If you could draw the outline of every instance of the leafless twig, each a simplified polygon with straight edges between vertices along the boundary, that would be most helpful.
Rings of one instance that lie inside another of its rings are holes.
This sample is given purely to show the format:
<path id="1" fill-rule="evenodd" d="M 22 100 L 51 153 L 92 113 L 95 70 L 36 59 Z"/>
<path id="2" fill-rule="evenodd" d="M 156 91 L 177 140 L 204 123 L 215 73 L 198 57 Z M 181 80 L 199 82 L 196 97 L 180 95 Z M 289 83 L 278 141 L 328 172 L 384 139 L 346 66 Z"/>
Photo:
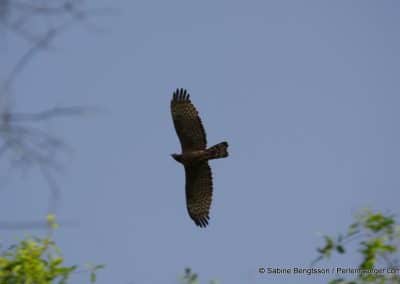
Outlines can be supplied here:
<path id="1" fill-rule="evenodd" d="M 72 24 L 77 23 L 93 29 L 87 20 L 94 15 L 105 14 L 108 10 L 90 10 L 85 7 L 86 0 L 44 0 L 40 1 L 22 0 L 0 0 L 0 26 L 25 40 L 29 45 L 28 49 L 18 60 L 4 80 L 0 80 L 0 160 L 7 160 L 14 166 L 25 168 L 38 167 L 50 191 L 48 209 L 48 213 L 55 213 L 60 197 L 61 191 L 54 174 L 62 169 L 59 160 L 60 153 L 68 153 L 70 149 L 63 140 L 45 131 L 40 127 L 42 123 L 59 117 L 82 116 L 92 109 L 85 107 L 53 107 L 40 112 L 27 113 L 15 112 L 7 102 L 16 87 L 16 80 L 21 73 L 39 52 L 49 50 L 54 38 L 58 36 Z M 32 222 L 33 227 L 38 225 Z M 31 225 L 21 224 L 26 227 Z"/>
<path id="2" fill-rule="evenodd" d="M 37 52 L 45 47 L 56 34 L 55 30 L 49 30 L 46 35 L 27 51 L 19 60 L 10 73 L 7 79 L 4 81 L 3 86 L 3 92 L 6 93 L 9 89 L 17 75 L 19 74 L 32 58 Z"/>
<path id="3" fill-rule="evenodd" d="M 75 107 L 56 107 L 52 108 L 36 113 L 15 113 L 9 114 L 10 116 L 8 119 L 15 122 L 18 121 L 40 121 L 47 120 L 64 116 L 78 115 L 82 115 L 86 114 L 89 110 L 89 108 L 77 106 Z"/>

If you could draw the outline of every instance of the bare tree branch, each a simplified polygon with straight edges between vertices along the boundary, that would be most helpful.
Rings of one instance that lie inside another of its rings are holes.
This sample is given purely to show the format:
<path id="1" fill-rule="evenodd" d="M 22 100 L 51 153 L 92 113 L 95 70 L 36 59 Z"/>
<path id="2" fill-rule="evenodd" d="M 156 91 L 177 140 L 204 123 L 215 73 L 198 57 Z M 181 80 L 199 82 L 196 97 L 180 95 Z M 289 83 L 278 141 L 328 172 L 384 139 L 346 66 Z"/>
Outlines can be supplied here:
<path id="1" fill-rule="evenodd" d="M 64 116 L 78 115 L 82 115 L 86 114 L 89 110 L 89 108 L 76 106 L 77 107 L 56 107 L 36 113 L 12 113 L 8 119 L 11 121 L 40 121 L 47 120 Z"/>
<path id="2" fill-rule="evenodd" d="M 14 81 L 16 77 L 23 69 L 28 63 L 36 53 L 46 46 L 48 43 L 56 34 L 54 30 L 50 30 L 47 34 L 26 52 L 20 59 L 14 67 L 10 73 L 7 79 L 4 81 L 3 86 L 3 92 L 7 92 Z"/>
<path id="3" fill-rule="evenodd" d="M 61 191 L 57 183 L 53 177 L 49 169 L 50 168 L 45 167 L 42 165 L 40 165 L 40 169 L 42 174 L 45 179 L 49 189 L 50 189 L 50 193 L 47 212 L 50 213 L 55 214 L 58 207 L 59 206 L 57 206 L 61 196 Z"/>
<path id="4" fill-rule="evenodd" d="M 0 138 L 3 142 L 0 147 L 0 158 L 4 157 L 5 154 L 10 153 L 10 160 L 14 166 L 25 168 L 29 168 L 37 165 L 50 191 L 48 205 L 48 213 L 56 213 L 58 205 L 60 199 L 61 191 L 54 177 L 54 171 L 62 171 L 61 165 L 58 161 L 61 152 L 70 153 L 70 149 L 66 143 L 61 139 L 54 136 L 39 128 L 28 125 L 27 123 L 47 121 L 54 118 L 66 116 L 81 115 L 85 113 L 86 109 L 82 107 L 78 107 L 62 108 L 58 107 L 35 113 L 3 113 L 0 119 Z"/>
<path id="5" fill-rule="evenodd" d="M 38 168 L 50 192 L 48 203 L 48 213 L 56 213 L 61 194 L 60 188 L 56 181 L 55 174 L 63 169 L 59 160 L 61 154 L 70 154 L 70 149 L 64 141 L 40 128 L 40 123 L 62 117 L 81 116 L 88 113 L 92 108 L 74 106 L 70 107 L 53 107 L 40 112 L 25 113 L 19 112 L 14 112 L 8 102 L 14 90 L 18 76 L 25 70 L 27 66 L 39 52 L 51 50 L 50 45 L 57 35 L 58 36 L 72 24 L 77 23 L 93 30 L 100 30 L 88 21 L 91 16 L 105 14 L 110 9 L 100 10 L 88 9 L 83 5 L 88 1 L 82 0 L 44 0 L 40 1 L 22 0 L 0 0 L 0 27 L 17 35 L 16 39 L 21 38 L 29 44 L 28 50 L 17 59 L 16 63 L 4 80 L 0 80 L 0 159 L 9 161 L 11 166 L 23 169 Z M 22 224 L 23 229 L 30 226 L 34 227 L 39 224 L 33 223 Z M 12 228 L 6 224 L 0 222 L 0 229 L 5 227 Z M 16 224 L 15 228 L 21 227 L 21 224 Z M 34 128 L 31 123 L 36 123 Z"/>

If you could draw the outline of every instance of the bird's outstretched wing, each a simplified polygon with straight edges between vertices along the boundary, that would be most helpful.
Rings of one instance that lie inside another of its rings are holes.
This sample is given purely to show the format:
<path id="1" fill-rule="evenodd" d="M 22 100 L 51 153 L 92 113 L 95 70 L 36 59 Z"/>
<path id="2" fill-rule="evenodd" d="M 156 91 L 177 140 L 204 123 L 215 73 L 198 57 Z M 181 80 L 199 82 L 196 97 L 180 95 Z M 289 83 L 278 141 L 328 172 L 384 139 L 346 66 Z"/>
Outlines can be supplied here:
<path id="1" fill-rule="evenodd" d="M 206 148 L 207 141 L 206 140 L 206 134 L 200 118 L 196 109 L 190 100 L 190 96 L 188 92 L 184 89 L 178 89 L 173 93 L 173 97 L 171 101 L 171 112 L 176 132 L 179 138 L 183 152 L 195 150 L 202 150 Z"/>
<path id="2" fill-rule="evenodd" d="M 208 226 L 209 215 L 212 199 L 212 192 L 213 188 L 212 179 L 212 173 L 208 162 L 204 162 L 191 166 L 185 166 L 186 180 L 186 200 L 188 212 L 190 216 L 193 220 L 197 226 L 204 227 Z"/>

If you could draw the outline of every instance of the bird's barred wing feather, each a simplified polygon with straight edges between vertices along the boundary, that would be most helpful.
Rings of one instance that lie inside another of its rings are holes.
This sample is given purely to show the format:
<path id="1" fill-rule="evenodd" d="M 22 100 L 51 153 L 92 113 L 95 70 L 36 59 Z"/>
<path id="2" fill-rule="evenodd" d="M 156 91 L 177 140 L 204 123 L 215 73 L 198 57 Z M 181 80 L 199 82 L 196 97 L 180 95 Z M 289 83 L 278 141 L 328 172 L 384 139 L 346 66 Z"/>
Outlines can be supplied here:
<path id="1" fill-rule="evenodd" d="M 171 112 L 176 132 L 179 138 L 182 148 L 182 152 L 185 152 L 193 150 L 202 150 L 206 148 L 206 134 L 200 118 L 196 109 L 192 103 L 191 103 L 189 94 L 186 90 L 182 89 L 177 89 L 174 93 L 171 102 Z"/>
<path id="2" fill-rule="evenodd" d="M 186 200 L 188 212 L 190 216 L 193 220 L 197 226 L 204 227 L 208 226 L 209 215 L 212 199 L 212 191 L 213 187 L 212 180 L 212 173 L 208 162 L 204 162 L 191 166 L 185 166 L 186 180 Z"/>

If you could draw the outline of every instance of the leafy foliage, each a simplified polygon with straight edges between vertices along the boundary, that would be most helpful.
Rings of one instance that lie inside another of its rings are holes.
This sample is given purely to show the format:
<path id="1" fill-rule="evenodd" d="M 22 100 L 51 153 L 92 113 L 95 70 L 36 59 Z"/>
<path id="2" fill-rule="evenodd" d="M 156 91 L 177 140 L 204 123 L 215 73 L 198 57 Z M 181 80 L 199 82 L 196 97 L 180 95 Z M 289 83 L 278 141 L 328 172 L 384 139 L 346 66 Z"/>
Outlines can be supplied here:
<path id="1" fill-rule="evenodd" d="M 342 278 L 335 279 L 329 282 L 329 284 L 349 284 L 372 283 L 400 283 L 398 251 L 400 242 L 400 226 L 396 223 L 393 215 L 385 215 L 379 212 L 374 212 L 370 210 L 365 210 L 356 216 L 356 222 L 350 225 L 345 235 L 340 234 L 335 238 L 328 236 L 324 236 L 325 243 L 323 247 L 317 249 L 319 256 L 314 262 L 315 263 L 323 259 L 329 258 L 335 252 L 342 254 L 346 253 L 345 245 L 358 241 L 359 248 L 362 258 L 359 268 L 361 272 L 368 271 L 377 268 L 382 267 L 386 269 L 386 273 L 359 273 L 356 279 L 348 281 Z M 388 269 L 395 273 L 387 273 Z"/>
<path id="2" fill-rule="evenodd" d="M 48 236 L 42 238 L 29 236 L 24 239 L 17 244 L 9 247 L 8 249 L 0 250 L 0 284 L 50 284 L 52 283 L 65 284 L 70 277 L 77 269 L 77 265 L 68 266 L 64 264 L 64 259 L 60 250 L 49 234 Z M 104 267 L 103 264 L 89 267 L 90 279 L 91 283 L 96 282 L 96 271 Z M 53 229 L 59 225 L 55 222 L 55 215 L 47 215 L 48 226 Z"/>
<path id="3" fill-rule="evenodd" d="M 198 277 L 199 276 L 190 269 L 191 268 L 186 268 L 184 274 L 181 278 L 181 284 L 198 284 L 200 283 Z M 212 280 L 208 283 L 213 284 L 217 284 L 220 283 L 215 280 Z"/>

